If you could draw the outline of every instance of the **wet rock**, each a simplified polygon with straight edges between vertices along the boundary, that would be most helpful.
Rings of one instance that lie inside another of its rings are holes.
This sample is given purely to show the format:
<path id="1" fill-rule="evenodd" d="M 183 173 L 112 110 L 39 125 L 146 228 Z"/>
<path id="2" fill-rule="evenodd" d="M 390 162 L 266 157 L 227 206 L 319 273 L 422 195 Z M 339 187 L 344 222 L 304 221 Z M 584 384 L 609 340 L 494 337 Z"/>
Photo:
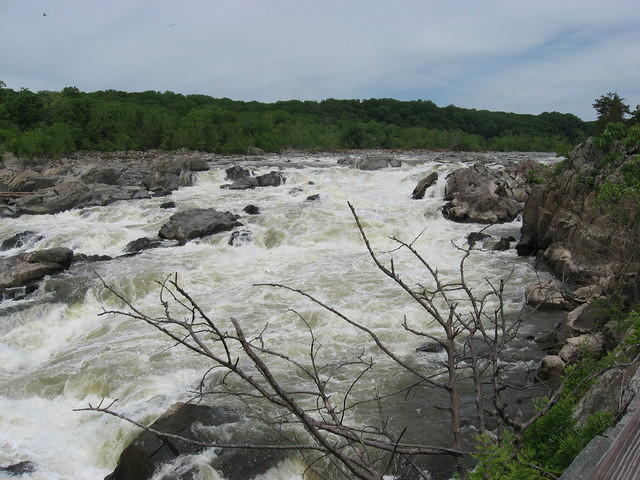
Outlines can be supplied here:
<path id="1" fill-rule="evenodd" d="M 352 157 L 343 157 L 339 159 L 338 158 L 337 163 L 338 165 L 349 166 L 354 166 L 355 164 L 356 159 Z"/>
<path id="2" fill-rule="evenodd" d="M 33 283 L 15 287 L 4 288 L 0 288 L 0 301 L 17 300 L 24 298 L 38 289 L 38 286 Z"/>
<path id="3" fill-rule="evenodd" d="M 443 351 L 443 347 L 440 343 L 433 341 L 424 344 L 417 348 L 416 347 L 416 351 L 422 352 L 425 353 L 439 353 Z"/>
<path id="4" fill-rule="evenodd" d="M 225 169 L 226 179 L 234 181 L 243 178 L 251 176 L 251 171 L 242 167 L 236 165 Z"/>
<path id="5" fill-rule="evenodd" d="M 34 463 L 30 461 L 21 461 L 21 462 L 14 464 L 6 466 L 0 466 L 0 472 L 5 473 L 12 476 L 16 476 L 35 472 L 36 468 Z"/>
<path id="6" fill-rule="evenodd" d="M 320 199 L 320 194 L 313 194 L 315 195 L 311 195 L 306 198 L 305 201 L 313 202 L 314 201 L 319 201 Z"/>
<path id="7" fill-rule="evenodd" d="M 500 240 L 491 246 L 491 250 L 496 251 L 505 251 L 509 249 L 510 249 L 510 239 L 506 237 L 501 237 Z"/>
<path id="8" fill-rule="evenodd" d="M 273 186 L 278 186 L 286 182 L 286 179 L 280 172 L 274 171 L 269 172 L 269 173 L 255 177 L 258 183 L 258 186 L 262 187 Z"/>
<path id="9" fill-rule="evenodd" d="M 158 198 L 167 196 L 171 195 L 172 191 L 170 190 L 155 190 L 151 195 L 152 198 Z"/>
<path id="10" fill-rule="evenodd" d="M 230 230 L 242 224 L 236 220 L 240 217 L 229 212 L 221 212 L 214 209 L 190 209 L 172 215 L 167 223 L 160 228 L 159 235 L 160 238 L 177 240 L 181 242 L 185 242 L 191 239 Z"/>
<path id="11" fill-rule="evenodd" d="M 0 288 L 4 289 L 14 287 L 27 285 L 39 280 L 48 275 L 65 270 L 70 264 L 73 257 L 73 252 L 65 248 L 54 248 L 7 257 L 0 258 Z"/>
<path id="12" fill-rule="evenodd" d="M 244 212 L 250 215 L 256 215 L 260 213 L 260 208 L 254 205 L 250 204 L 248 205 L 247 205 L 243 208 L 243 212 Z"/>
<path id="13" fill-rule="evenodd" d="M 25 231 L 16 234 L 4 240 L 0 246 L 0 251 L 3 251 L 22 247 L 28 244 L 34 243 L 44 238 L 43 236 L 31 231 Z"/>
<path id="14" fill-rule="evenodd" d="M 542 360 L 541 365 L 538 371 L 537 376 L 538 379 L 544 382 L 551 381 L 555 381 L 559 380 L 566 365 L 565 361 L 560 357 L 556 355 L 547 355 Z"/>
<path id="15" fill-rule="evenodd" d="M 50 263 L 59 265 L 66 268 L 70 265 L 73 259 L 73 252 L 71 249 L 63 247 L 58 247 L 54 248 L 50 248 L 36 251 L 25 254 L 23 257 L 27 262 L 32 263 L 48 264 Z"/>
<path id="16" fill-rule="evenodd" d="M 463 168 L 455 171 L 448 176 L 445 192 L 445 198 L 448 202 L 443 208 L 443 215 L 448 219 L 458 222 L 470 222 L 490 224 L 512 221 L 522 210 L 529 191 L 529 187 L 519 168 L 515 166 L 506 167 L 502 169 L 494 169 L 482 164 L 476 164 L 471 167 Z"/>
<path id="17" fill-rule="evenodd" d="M 303 189 L 299 187 L 295 187 L 295 188 L 290 189 L 288 193 L 295 196 L 300 194 L 304 192 L 304 190 Z"/>
<path id="18" fill-rule="evenodd" d="M 165 202 L 160 205 L 160 208 L 165 209 L 177 208 L 176 207 L 176 203 L 172 201 L 168 201 L 170 202 Z"/>
<path id="19" fill-rule="evenodd" d="M 80 262 L 87 263 L 92 263 L 113 260 L 113 257 L 106 255 L 89 255 L 81 253 L 75 254 L 74 255 L 72 263 Z"/>
<path id="20" fill-rule="evenodd" d="M 472 247 L 478 242 L 491 238 L 491 235 L 480 232 L 471 232 L 467 237 L 467 242 L 470 247 Z"/>
<path id="21" fill-rule="evenodd" d="M 125 247 L 124 251 L 127 253 L 138 253 L 145 250 L 159 247 L 163 244 L 160 239 L 155 239 L 147 237 L 142 237 L 128 243 Z"/>
<path id="22" fill-rule="evenodd" d="M 204 448 L 176 439 L 165 439 L 145 430 L 134 441 L 129 444 L 121 454 L 115 469 L 105 480 L 147 480 L 153 478 L 157 480 L 192 480 L 199 477 L 195 467 L 167 472 L 167 466 L 180 457 L 200 453 Z M 227 408 L 188 404 L 176 404 L 150 426 L 160 432 L 180 435 L 189 439 L 210 442 L 223 441 L 231 443 L 227 438 L 231 426 L 241 429 L 243 424 L 238 414 Z M 274 466 L 284 458 L 284 453 L 268 450 L 221 449 L 212 461 L 211 466 L 227 480 L 246 480 L 263 473 Z M 274 439 L 260 438 L 260 434 L 254 431 L 250 443 L 255 444 L 270 444 Z M 159 479 L 156 472 L 163 466 L 163 474 Z"/>
<path id="23" fill-rule="evenodd" d="M 247 230 L 240 230 L 232 232 L 232 233 L 228 242 L 228 245 L 237 247 L 247 245 L 251 243 L 253 239 L 252 231 Z"/>
<path id="24" fill-rule="evenodd" d="M 432 172 L 431 174 L 419 181 L 417 185 L 414 189 L 412 193 L 412 199 L 423 199 L 427 188 L 431 186 L 438 180 L 438 176 L 437 172 Z"/>
<path id="25" fill-rule="evenodd" d="M 526 304 L 536 307 L 541 310 L 550 310 L 563 309 L 568 305 L 562 288 L 556 285 L 552 282 L 540 282 L 526 287 L 525 292 Z"/>
<path id="26" fill-rule="evenodd" d="M 243 177 L 236 179 L 233 183 L 229 184 L 225 184 L 219 187 L 223 189 L 236 190 L 244 190 L 256 188 L 258 186 L 258 180 L 254 177 Z"/>

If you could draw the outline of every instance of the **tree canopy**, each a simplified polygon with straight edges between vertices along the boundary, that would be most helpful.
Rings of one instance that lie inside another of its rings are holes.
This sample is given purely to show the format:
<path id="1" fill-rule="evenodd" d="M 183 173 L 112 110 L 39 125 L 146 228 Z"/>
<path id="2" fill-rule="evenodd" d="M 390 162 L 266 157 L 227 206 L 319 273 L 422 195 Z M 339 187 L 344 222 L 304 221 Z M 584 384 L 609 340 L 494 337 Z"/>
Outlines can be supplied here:
<path id="1" fill-rule="evenodd" d="M 221 153 L 242 153 L 253 147 L 273 152 L 290 150 L 332 150 L 370 148 L 478 150 L 530 150 L 553 151 L 574 145 L 592 133 L 592 125 L 571 114 L 548 112 L 537 115 L 519 114 L 460 108 L 452 105 L 440 107 L 428 100 L 402 101 L 391 99 L 301 101 L 291 100 L 272 103 L 248 102 L 198 95 L 183 95 L 168 91 L 127 92 L 108 90 L 85 93 L 74 87 L 67 87 L 59 91 L 40 91 L 0 89 L 0 151 L 7 150 L 23 156 L 54 156 L 78 150 L 96 150 L 161 149 L 170 150 L 184 148 Z"/>

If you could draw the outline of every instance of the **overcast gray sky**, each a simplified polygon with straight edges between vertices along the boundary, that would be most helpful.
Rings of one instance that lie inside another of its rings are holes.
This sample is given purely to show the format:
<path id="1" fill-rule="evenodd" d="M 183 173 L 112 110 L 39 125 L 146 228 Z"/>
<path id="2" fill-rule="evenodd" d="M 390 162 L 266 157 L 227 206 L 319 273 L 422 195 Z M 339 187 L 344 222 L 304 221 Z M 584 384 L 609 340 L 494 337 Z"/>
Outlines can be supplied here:
<path id="1" fill-rule="evenodd" d="M 75 86 L 84 91 L 114 89 L 130 91 L 153 90 L 204 94 L 241 100 L 271 101 L 288 99 L 369 98 L 425 99 L 443 105 L 529 113 L 552 111 L 571 112 L 585 119 L 594 119 L 593 99 L 609 91 L 617 91 L 633 107 L 640 102 L 640 0 L 529 0 L 525 1 L 435 0 L 127 0 L 0 0 L 0 79 L 13 89 L 25 87 L 35 91 Z"/>

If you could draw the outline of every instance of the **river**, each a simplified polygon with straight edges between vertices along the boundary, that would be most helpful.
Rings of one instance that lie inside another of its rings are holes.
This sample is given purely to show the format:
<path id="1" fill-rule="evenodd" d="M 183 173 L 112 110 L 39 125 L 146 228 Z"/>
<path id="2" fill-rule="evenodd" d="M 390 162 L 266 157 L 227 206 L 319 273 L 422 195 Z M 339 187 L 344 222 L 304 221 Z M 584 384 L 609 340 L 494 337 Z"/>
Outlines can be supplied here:
<path id="1" fill-rule="evenodd" d="M 196 185 L 175 191 L 171 197 L 136 200 L 48 215 L 0 219 L 0 240 L 27 229 L 45 237 L 27 248 L 34 249 L 62 246 L 87 254 L 121 256 L 126 243 L 143 236 L 154 236 L 174 211 L 159 207 L 170 198 L 181 208 L 214 208 L 240 214 L 245 204 L 258 205 L 262 213 L 240 218 L 253 241 L 243 246 L 228 245 L 229 232 L 198 239 L 179 247 L 150 249 L 138 255 L 89 264 L 75 264 L 69 271 L 45 280 L 39 290 L 26 299 L 0 304 L 0 466 L 27 460 L 35 462 L 37 470 L 20 478 L 55 480 L 99 480 L 112 471 L 120 453 L 137 430 L 119 419 L 94 413 L 73 411 L 101 398 L 119 399 L 117 408 L 138 420 L 150 422 L 174 402 L 187 399 L 207 366 L 199 357 L 176 347 L 147 325 L 121 316 L 98 316 L 102 309 L 119 306 L 102 286 L 98 276 L 148 312 L 159 312 L 157 281 L 176 271 L 185 289 L 216 319 L 236 318 L 249 332 L 259 332 L 268 322 L 268 342 L 287 355 L 304 355 L 309 336 L 289 308 L 309 318 L 322 344 L 322 357 L 330 362 L 371 346 L 365 335 L 291 292 L 252 285 L 262 282 L 276 282 L 303 289 L 372 329 L 401 357 L 429 366 L 430 357 L 414 352 L 421 342 L 400 327 L 403 319 L 439 334 L 437 328 L 423 320 L 421 311 L 396 286 L 377 271 L 364 246 L 346 202 L 354 204 L 374 247 L 384 259 L 395 254 L 395 268 L 411 281 L 419 282 L 425 275 L 417 263 L 398 253 L 385 254 L 397 246 L 389 237 L 410 241 L 425 230 L 413 245 L 446 276 L 455 273 L 461 253 L 451 243 L 465 244 L 466 234 L 483 226 L 446 221 L 441 214 L 446 173 L 465 165 L 463 161 L 433 153 L 403 154 L 403 167 L 366 172 L 335 164 L 338 157 L 328 154 L 275 156 L 243 164 L 262 174 L 279 167 L 288 180 L 285 185 L 242 191 L 222 190 L 228 160 L 216 160 L 209 171 L 199 173 Z M 513 249 L 504 252 L 478 251 L 471 258 L 466 274 L 471 285 L 512 272 L 505 295 L 511 312 L 521 309 L 524 287 L 538 279 L 529 259 L 518 258 Z M 440 421 L 414 407 L 400 406 L 390 415 L 426 430 Z M 381 361 L 372 381 L 380 391 L 398 386 L 403 380 L 394 374 L 393 366 Z M 264 480 L 299 479 L 304 466 L 293 460 L 265 474 Z M 411 200 L 411 192 L 420 179 L 436 170 L 440 178 L 422 200 Z M 520 224 L 516 221 L 490 228 L 492 234 L 518 237 Z M 16 249 L 0 254 L 11 255 L 21 252 Z M 305 200 L 318 193 L 319 201 Z"/>

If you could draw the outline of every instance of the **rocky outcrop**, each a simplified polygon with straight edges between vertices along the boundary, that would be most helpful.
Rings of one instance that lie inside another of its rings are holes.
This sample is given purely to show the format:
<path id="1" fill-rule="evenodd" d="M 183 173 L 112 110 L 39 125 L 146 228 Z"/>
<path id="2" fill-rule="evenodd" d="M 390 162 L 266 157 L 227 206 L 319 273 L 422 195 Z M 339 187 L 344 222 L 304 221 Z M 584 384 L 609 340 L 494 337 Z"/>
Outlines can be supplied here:
<path id="1" fill-rule="evenodd" d="M 458 222 L 469 222 L 489 224 L 506 222 L 514 220 L 524 207 L 530 188 L 526 173 L 536 166 L 535 162 L 526 161 L 518 164 L 508 164 L 501 168 L 490 168 L 486 165 L 478 163 L 472 166 L 454 171 L 448 176 L 445 191 L 445 199 L 448 203 L 443 208 L 443 214 L 446 218 Z"/>
<path id="2" fill-rule="evenodd" d="M 604 184 L 619 184 L 625 175 L 625 170 L 631 168 L 634 156 L 620 146 L 617 150 L 603 151 L 590 139 L 578 147 L 565 162 L 555 167 L 544 184 L 533 188 L 525 206 L 520 241 L 517 247 L 519 255 L 537 255 L 559 277 L 578 285 L 599 285 L 606 290 L 619 272 L 624 271 L 631 275 L 637 273 L 640 268 L 637 262 L 629 262 L 637 245 L 619 216 L 625 210 L 640 215 L 640 205 L 623 205 L 618 211 L 614 208 L 607 209 L 597 201 L 598 192 Z"/>
<path id="3" fill-rule="evenodd" d="M 241 190 L 252 189 L 258 187 L 270 187 L 282 185 L 286 182 L 286 177 L 281 173 L 276 171 L 272 171 L 268 173 L 254 177 L 249 170 L 237 166 L 226 169 L 226 178 L 234 181 L 230 184 L 225 184 L 220 187 L 224 189 Z"/>
<path id="4" fill-rule="evenodd" d="M 179 187 L 193 185 L 194 172 L 208 169 L 207 159 L 200 154 L 183 154 L 163 155 L 151 152 L 135 152 L 120 155 L 103 153 L 96 157 L 78 155 L 74 158 L 61 160 L 57 164 L 41 167 L 37 170 L 0 170 L 0 182 L 5 192 L 15 192 L 14 196 L 6 195 L 0 202 L 0 215 L 9 216 L 17 216 L 23 214 L 51 214 L 75 208 L 107 205 L 116 201 L 145 198 L 159 194 L 167 194 Z"/>
<path id="5" fill-rule="evenodd" d="M 220 212 L 214 209 L 190 209 L 172 215 L 167 223 L 160 228 L 159 235 L 160 238 L 172 240 L 177 240 L 182 243 L 195 238 L 230 230 L 242 224 L 236 220 L 240 217 L 229 212 Z"/>
<path id="6" fill-rule="evenodd" d="M 344 165 L 353 167 L 360 170 L 377 170 L 392 167 L 399 167 L 403 164 L 400 160 L 388 155 L 368 155 L 364 157 L 343 157 L 337 161 L 337 165 Z"/>
<path id="7" fill-rule="evenodd" d="M 178 439 L 161 437 L 149 431 L 144 431 L 126 447 L 120 456 L 116 468 L 105 480 L 148 480 L 152 478 L 159 480 L 193 480 L 200 477 L 197 466 L 184 461 L 178 469 L 177 461 L 202 452 L 206 448 Z M 201 405 L 179 403 L 174 405 L 149 427 L 157 431 L 181 436 L 191 440 L 212 443 L 218 442 L 233 443 L 226 437 L 230 434 L 224 428 L 232 425 L 237 428 L 241 428 L 244 422 L 236 412 L 226 408 Z M 220 449 L 209 465 L 227 480 L 247 480 L 263 473 L 283 459 L 284 455 L 280 452 L 271 450 Z M 273 439 L 260 438 L 259 433 L 254 431 L 250 443 L 255 444 L 269 444 Z M 156 476 L 161 467 L 164 474 Z"/>
<path id="8" fill-rule="evenodd" d="M 438 180 L 438 176 L 437 172 L 432 172 L 432 173 L 420 180 L 414 189 L 412 193 L 412 199 L 420 199 L 424 198 L 425 193 L 427 189 L 431 186 Z"/>
<path id="9" fill-rule="evenodd" d="M 67 248 L 50 248 L 32 252 L 0 258 L 0 299 L 8 299 L 19 298 L 33 290 L 27 289 L 46 276 L 66 270 L 70 265 L 73 259 L 73 252 Z"/>
<path id="10" fill-rule="evenodd" d="M 525 291 L 525 298 L 527 304 L 542 310 L 566 309 L 569 305 L 569 300 L 562 287 L 553 282 L 549 282 L 541 282 L 528 286 Z"/>

